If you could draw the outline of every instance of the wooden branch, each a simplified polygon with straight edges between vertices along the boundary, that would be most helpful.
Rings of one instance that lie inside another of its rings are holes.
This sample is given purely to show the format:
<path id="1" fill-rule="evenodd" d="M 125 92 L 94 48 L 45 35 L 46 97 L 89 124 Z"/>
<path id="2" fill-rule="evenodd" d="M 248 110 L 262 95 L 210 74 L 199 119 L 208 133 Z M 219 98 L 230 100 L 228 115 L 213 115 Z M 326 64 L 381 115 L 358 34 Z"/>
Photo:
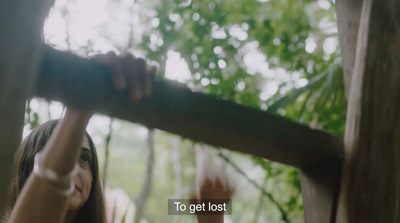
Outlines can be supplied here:
<path id="1" fill-rule="evenodd" d="M 87 60 L 49 48 L 46 52 L 37 91 L 38 96 L 60 101 L 68 105 L 83 108 L 91 108 L 110 116 L 142 124 L 150 128 L 156 128 L 174 133 L 195 140 L 245 153 L 251 154 L 298 167 L 304 167 L 333 158 L 342 157 L 342 140 L 335 136 L 303 126 L 268 113 L 204 94 L 196 93 L 185 87 L 165 80 L 158 80 L 154 82 L 154 91 L 152 97 L 139 103 L 131 103 L 125 93 L 118 92 L 113 89 L 107 69 L 92 61 Z"/>
<path id="2" fill-rule="evenodd" d="M 400 54 L 400 2 L 396 0 L 381 1 L 377 0 L 365 0 L 363 5 L 357 45 L 356 59 L 352 77 L 346 126 L 344 167 L 338 211 L 337 222 L 343 223 L 354 222 L 399 222 L 400 182 L 400 87 L 400 66 L 399 62 Z"/>
<path id="3" fill-rule="evenodd" d="M 357 41 L 360 17 L 363 0 L 336 0 L 335 6 L 336 8 L 338 31 L 339 37 L 342 56 L 342 60 L 344 72 L 344 79 L 346 95 L 348 98 L 351 81 L 351 77 L 353 70 Z"/>

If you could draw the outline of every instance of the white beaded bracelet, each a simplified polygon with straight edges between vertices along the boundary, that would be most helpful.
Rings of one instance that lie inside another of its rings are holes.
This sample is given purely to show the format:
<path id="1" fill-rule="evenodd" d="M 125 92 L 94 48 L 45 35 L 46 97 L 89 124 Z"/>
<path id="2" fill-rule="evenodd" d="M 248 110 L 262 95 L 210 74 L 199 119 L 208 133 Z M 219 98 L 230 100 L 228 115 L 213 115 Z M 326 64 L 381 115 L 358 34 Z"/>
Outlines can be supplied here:
<path id="1" fill-rule="evenodd" d="M 75 188 L 75 187 L 74 183 L 72 183 L 74 178 L 77 174 L 79 170 L 79 168 L 77 164 L 75 166 L 73 170 L 68 174 L 64 176 L 61 176 L 52 170 L 51 169 L 43 168 L 40 163 L 40 152 L 38 152 L 35 156 L 34 160 L 34 164 L 33 173 L 42 178 L 51 182 L 62 185 L 70 185 L 63 188 L 61 188 L 51 184 L 47 184 L 52 190 L 58 194 L 63 196 L 68 197 L 74 192 Z"/>

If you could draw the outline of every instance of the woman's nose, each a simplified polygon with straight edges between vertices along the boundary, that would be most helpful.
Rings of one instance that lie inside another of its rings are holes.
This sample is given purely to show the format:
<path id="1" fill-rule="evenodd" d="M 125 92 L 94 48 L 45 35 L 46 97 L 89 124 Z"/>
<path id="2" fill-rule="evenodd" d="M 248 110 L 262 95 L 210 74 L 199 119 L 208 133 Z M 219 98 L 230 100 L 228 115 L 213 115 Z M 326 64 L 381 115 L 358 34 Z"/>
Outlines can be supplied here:
<path id="1" fill-rule="evenodd" d="M 75 168 L 73 172 L 76 173 L 72 176 L 71 177 L 71 184 L 76 184 L 78 180 L 80 172 L 81 172 L 81 169 L 78 163 L 76 166 L 75 164 Z"/>

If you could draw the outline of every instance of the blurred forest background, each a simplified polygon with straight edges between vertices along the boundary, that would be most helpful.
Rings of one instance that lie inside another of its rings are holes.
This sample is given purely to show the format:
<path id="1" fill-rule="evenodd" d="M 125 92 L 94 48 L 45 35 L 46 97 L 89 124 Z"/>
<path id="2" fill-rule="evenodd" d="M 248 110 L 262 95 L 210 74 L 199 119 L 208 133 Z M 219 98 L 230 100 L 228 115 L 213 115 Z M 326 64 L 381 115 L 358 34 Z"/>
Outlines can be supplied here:
<path id="1" fill-rule="evenodd" d="M 346 101 L 344 89 L 333 0 L 111 0 L 57 0 L 46 23 L 44 34 L 45 41 L 56 48 L 72 52 L 85 57 L 112 50 L 118 53 L 130 52 L 158 65 L 160 78 L 167 78 L 181 83 L 195 91 L 207 93 L 245 105 L 273 113 L 299 123 L 343 137 L 346 114 Z M 194 216 L 168 216 L 167 198 L 187 198 L 195 192 L 195 147 L 209 147 L 215 170 L 220 168 L 221 161 L 225 159 L 228 174 L 236 187 L 232 215 L 226 217 L 226 222 L 304 222 L 303 215 L 299 170 L 263 159 L 201 144 L 158 130 L 149 130 L 142 126 L 96 114 L 88 125 L 88 131 L 92 136 L 97 147 L 103 183 L 105 187 L 109 222 L 195 222 Z M 64 109 L 61 103 L 34 98 L 27 102 L 26 119 L 24 135 L 28 134 L 32 128 L 48 120 L 62 117 Z"/>

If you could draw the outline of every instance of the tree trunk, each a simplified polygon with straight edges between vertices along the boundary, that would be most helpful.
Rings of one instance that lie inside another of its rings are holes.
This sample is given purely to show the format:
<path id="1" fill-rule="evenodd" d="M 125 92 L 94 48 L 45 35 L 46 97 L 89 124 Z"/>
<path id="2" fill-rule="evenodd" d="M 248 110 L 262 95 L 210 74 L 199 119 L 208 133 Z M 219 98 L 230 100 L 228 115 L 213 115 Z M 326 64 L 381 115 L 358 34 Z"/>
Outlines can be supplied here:
<path id="1" fill-rule="evenodd" d="M 109 156 L 110 144 L 112 136 L 112 128 L 113 120 L 111 117 L 109 125 L 109 131 L 106 137 L 105 142 L 105 158 L 103 168 L 103 176 L 102 183 L 104 188 L 106 187 L 106 183 L 108 170 L 109 162 Z"/>
<path id="2" fill-rule="evenodd" d="M 181 159 L 180 150 L 180 145 L 181 139 L 178 135 L 172 139 L 171 144 L 171 160 L 173 165 L 175 180 L 175 199 L 179 199 L 183 196 L 182 185 L 182 173 L 181 164 L 180 157 Z"/>
<path id="3" fill-rule="evenodd" d="M 141 222 L 140 221 L 141 217 L 144 212 L 146 204 L 152 188 L 153 169 L 154 163 L 154 131 L 153 129 L 149 129 L 148 136 L 148 157 L 146 170 L 145 177 L 141 192 L 139 194 L 136 198 L 135 201 L 135 223 Z"/>
<path id="4" fill-rule="evenodd" d="M 362 9 L 354 68 L 352 76 L 347 117 L 345 141 L 345 155 L 344 166 L 337 218 L 337 223 L 360 222 L 381 222 L 390 223 L 399 222 L 400 180 L 400 90 L 398 86 L 400 82 L 400 24 L 400 2 L 396 0 L 379 1 L 375 0 L 365 0 Z"/>
<path id="5" fill-rule="evenodd" d="M 351 83 L 351 76 L 353 72 L 353 68 L 354 64 L 356 48 L 357 44 L 357 40 L 359 25 L 363 0 L 336 0 L 336 6 L 337 22 L 340 44 L 342 57 L 343 69 L 344 73 L 343 73 L 345 88 L 345 92 L 347 97 L 349 96 L 349 92 Z"/>

